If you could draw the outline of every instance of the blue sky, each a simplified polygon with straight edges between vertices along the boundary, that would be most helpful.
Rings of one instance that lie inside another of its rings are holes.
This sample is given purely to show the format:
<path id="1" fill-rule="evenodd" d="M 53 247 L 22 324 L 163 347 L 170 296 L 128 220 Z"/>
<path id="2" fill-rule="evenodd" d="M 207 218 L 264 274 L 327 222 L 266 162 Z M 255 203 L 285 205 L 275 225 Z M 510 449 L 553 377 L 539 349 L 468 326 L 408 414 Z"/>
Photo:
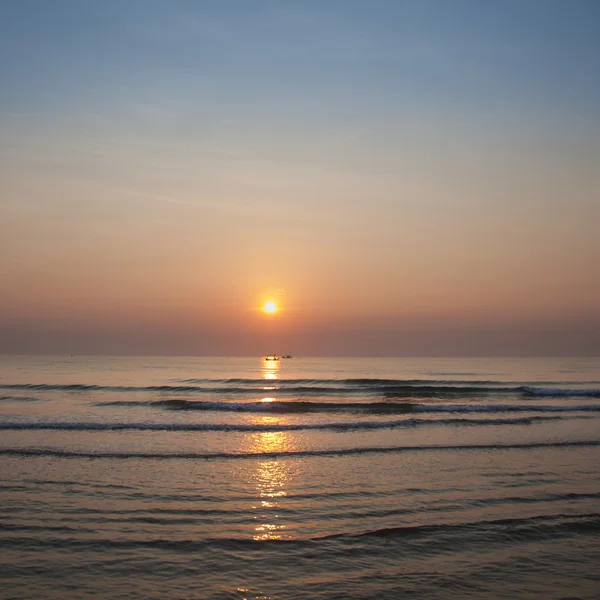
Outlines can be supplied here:
<path id="1" fill-rule="evenodd" d="M 570 111 L 593 114 L 598 94 L 598 28 L 600 8 L 594 1 L 456 2 L 255 2 L 193 2 L 135 1 L 122 2 L 62 1 L 8 1 L 2 3 L 2 75 L 7 84 L 9 108 L 31 107 L 42 112 L 63 111 L 72 103 L 93 106 L 107 96 L 106 86 L 141 88 L 142 92 L 171 84 L 164 96 L 173 100 L 188 92 L 190 105 L 204 94 L 245 93 L 264 110 L 278 99 L 304 106 L 297 94 L 312 96 L 314 104 L 331 98 L 348 102 L 347 93 L 358 96 L 352 103 L 385 101 L 393 93 L 396 100 L 425 102 L 471 113 L 483 111 L 482 99 L 500 111 L 545 109 L 560 115 Z"/>

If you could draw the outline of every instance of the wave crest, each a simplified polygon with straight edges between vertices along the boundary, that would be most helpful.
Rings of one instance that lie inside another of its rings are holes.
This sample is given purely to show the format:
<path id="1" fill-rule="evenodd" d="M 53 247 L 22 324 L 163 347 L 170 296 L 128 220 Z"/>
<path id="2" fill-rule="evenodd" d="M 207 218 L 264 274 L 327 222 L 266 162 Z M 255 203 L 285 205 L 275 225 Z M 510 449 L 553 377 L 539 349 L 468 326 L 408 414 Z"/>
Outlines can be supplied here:
<path id="1" fill-rule="evenodd" d="M 449 445 L 362 447 L 338 449 L 310 450 L 272 452 L 240 453 L 205 453 L 183 452 L 161 453 L 137 452 L 108 452 L 104 451 L 94 452 L 77 451 L 49 448 L 0 448 L 0 455 L 15 456 L 73 458 L 100 459 L 153 459 L 157 460 L 188 459 L 224 459 L 266 459 L 292 457 L 329 457 L 378 453 L 424 452 L 431 451 L 457 451 L 530 450 L 546 448 L 557 448 L 596 447 L 600 446 L 600 440 L 582 440 L 576 441 L 500 444 Z"/>
<path id="2" fill-rule="evenodd" d="M 238 424 L 216 423 L 167 423 L 127 422 L 106 423 L 98 422 L 87 423 L 83 422 L 8 422 L 0 423 L 0 431 L 5 430 L 23 431 L 28 430 L 81 431 L 170 431 L 179 432 L 212 431 L 266 432 L 316 430 L 350 431 L 354 430 L 387 429 L 405 427 L 444 425 L 465 425 L 470 426 L 531 424 L 535 422 L 562 419 L 557 416 L 533 416 L 527 417 L 488 419 L 451 418 L 434 420 L 428 419 L 405 419 L 389 421 L 361 421 L 297 424 Z"/>

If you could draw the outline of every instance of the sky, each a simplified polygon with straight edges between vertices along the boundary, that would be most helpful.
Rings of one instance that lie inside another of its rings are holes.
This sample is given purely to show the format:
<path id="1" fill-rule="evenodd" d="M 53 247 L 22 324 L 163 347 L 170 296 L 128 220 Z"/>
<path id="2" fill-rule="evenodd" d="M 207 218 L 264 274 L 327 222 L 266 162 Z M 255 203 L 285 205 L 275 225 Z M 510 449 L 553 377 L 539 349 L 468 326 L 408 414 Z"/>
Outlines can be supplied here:
<path id="1" fill-rule="evenodd" d="M 302 355 L 411 356 L 600 355 L 600 4 L 595 0 L 119 0 L 1 0 L 0 5 L 0 353 L 243 355 L 291 352 Z M 258 308 L 271 298 L 280 310 L 269 316 Z"/>

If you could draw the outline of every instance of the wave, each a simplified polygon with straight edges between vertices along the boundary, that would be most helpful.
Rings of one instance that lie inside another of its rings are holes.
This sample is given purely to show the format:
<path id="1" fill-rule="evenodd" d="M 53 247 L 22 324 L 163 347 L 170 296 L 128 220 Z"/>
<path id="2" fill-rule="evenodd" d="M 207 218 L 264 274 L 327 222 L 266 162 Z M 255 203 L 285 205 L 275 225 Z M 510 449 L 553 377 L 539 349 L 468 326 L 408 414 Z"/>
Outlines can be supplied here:
<path id="1" fill-rule="evenodd" d="M 487 395 L 558 396 L 600 397 L 600 389 L 570 388 L 542 388 L 529 385 L 482 381 L 476 382 L 409 380 L 367 379 L 301 379 L 269 381 L 261 379 L 230 379 L 218 380 L 206 379 L 204 380 L 189 380 L 197 383 L 182 385 L 160 385 L 138 386 L 84 384 L 0 383 L 0 389 L 77 392 L 146 392 L 245 395 L 268 391 L 285 396 L 310 396 L 379 395 L 389 398 L 412 397 L 463 397 Z"/>
<path id="2" fill-rule="evenodd" d="M 319 413 L 357 413 L 380 414 L 442 413 L 494 413 L 517 412 L 600 412 L 600 404 L 550 405 L 526 404 L 422 404 L 403 402 L 342 402 L 279 401 L 259 402 L 223 402 L 193 401 L 182 399 L 170 399 L 153 401 L 116 401 L 95 403 L 96 406 L 127 406 L 131 407 L 148 406 L 160 407 L 177 411 L 203 411 L 290 414 Z"/>
<path id="3" fill-rule="evenodd" d="M 349 386 L 396 386 L 400 385 L 421 386 L 455 386 L 459 385 L 474 386 L 517 387 L 530 386 L 534 387 L 542 385 L 547 386 L 552 385 L 559 386 L 568 384 L 569 382 L 553 380 L 519 381 L 482 380 L 470 379 L 404 379 L 382 378 L 292 378 L 272 380 L 266 380 L 262 378 L 192 378 L 190 379 L 172 380 L 173 382 L 189 384 L 222 384 L 263 385 L 268 382 L 287 383 L 294 385 L 311 385 L 315 384 Z M 593 380 L 591 381 L 578 381 L 576 385 L 600 385 L 600 381 Z"/>
<path id="4" fill-rule="evenodd" d="M 433 405 L 415 405 L 412 412 L 429 413 L 443 412 L 458 413 L 472 413 L 537 412 L 562 413 L 567 412 L 600 412 L 600 405 L 596 404 L 592 405 L 588 404 L 566 405 L 543 405 L 529 404 L 525 405 L 507 404 L 492 404 L 470 405 L 465 404 L 445 405 L 431 404 Z"/>
<path id="5" fill-rule="evenodd" d="M 436 536 L 450 532 L 472 531 L 476 529 L 481 533 L 494 530 L 513 539 L 520 529 L 523 533 L 531 534 L 542 529 L 552 528 L 553 536 L 562 530 L 566 533 L 592 533 L 600 530 L 600 514 L 596 513 L 572 515 L 563 514 L 553 515 L 539 515 L 522 518 L 488 520 L 451 524 L 414 525 L 384 528 L 351 534 L 345 533 L 327 535 L 317 538 L 322 540 L 369 538 L 394 538 L 417 537 L 434 534 Z"/>
<path id="6" fill-rule="evenodd" d="M 176 431 L 180 432 L 209 431 L 268 432 L 314 430 L 334 430 L 346 431 L 353 430 L 386 429 L 406 427 L 441 425 L 462 425 L 473 426 L 496 425 L 525 425 L 543 421 L 556 420 L 563 418 L 556 416 L 533 416 L 532 417 L 485 419 L 452 418 L 432 420 L 428 419 L 406 419 L 390 421 L 364 421 L 300 424 L 236 424 L 214 423 L 171 423 L 125 422 L 109 423 L 95 422 L 91 423 L 77 422 L 0 422 L 0 430 L 16 430 L 20 431 L 31 430 L 78 431 L 131 431 L 135 430 L 150 431 Z"/>
<path id="7" fill-rule="evenodd" d="M 96 402 L 95 406 L 149 406 L 162 407 L 170 410 L 195 411 L 237 412 L 266 413 L 331 413 L 348 412 L 382 414 L 401 414 L 413 412 L 414 404 L 408 403 L 375 402 L 371 403 L 344 403 L 324 402 L 290 401 L 249 402 L 241 403 L 227 402 L 193 401 L 181 399 L 170 399 L 144 402 L 124 401 Z"/>
<path id="8" fill-rule="evenodd" d="M 275 459 L 301 457 L 330 457 L 367 454 L 383 454 L 409 452 L 448 451 L 463 451 L 526 450 L 532 450 L 546 448 L 600 447 L 600 440 L 587 440 L 585 441 L 541 442 L 505 444 L 443 445 L 376 447 L 367 447 L 335 449 L 243 453 L 229 453 L 225 452 L 209 453 L 182 452 L 164 453 L 134 452 L 117 452 L 101 451 L 95 452 L 75 451 L 51 448 L 0 448 L 0 455 L 11 456 L 101 459 L 151 459 L 155 460 L 190 459 L 218 460 L 237 459 Z"/>
<path id="9" fill-rule="evenodd" d="M 139 539 L 112 537 L 73 537 L 73 533 L 90 533 L 89 529 L 60 526 L 24 526 L 19 529 L 9 524 L 0 524 L 0 530 L 12 532 L 31 532 L 44 531 L 60 534 L 50 537 L 30 536 L 24 535 L 17 537 L 12 535 L 3 539 L 3 547 L 48 547 L 54 550 L 64 547 L 70 550 L 74 548 L 133 549 L 146 548 L 194 553 L 207 548 L 255 549 L 259 545 L 306 546 L 315 552 L 322 543 L 327 550 L 333 544 L 343 542 L 345 549 L 348 543 L 358 544 L 371 539 L 389 542 L 403 540 L 426 544 L 428 549 L 434 546 L 439 552 L 440 544 L 451 544 L 455 547 L 458 540 L 466 538 L 486 536 L 486 544 L 504 540 L 514 541 L 518 539 L 525 541 L 556 539 L 560 537 L 574 535 L 596 535 L 600 529 L 600 513 L 584 513 L 580 514 L 551 514 L 509 519 L 477 520 L 454 523 L 417 524 L 363 531 L 358 533 L 348 532 L 299 538 L 260 539 L 218 536 L 196 538 L 170 539 L 163 537 Z M 418 552 L 420 548 L 414 547 L 412 552 Z M 68 538 L 59 535 L 67 534 Z"/>
<path id="10" fill-rule="evenodd" d="M 388 397 L 417 396 L 448 396 L 501 393 L 519 393 L 524 391 L 524 387 L 488 386 L 428 385 L 403 384 L 389 385 L 378 383 L 347 385 L 324 385 L 323 381 L 316 382 L 312 380 L 311 385 L 287 381 L 270 382 L 265 380 L 251 380 L 245 387 L 226 385 L 208 387 L 199 385 L 161 385 L 139 386 L 121 386 L 86 384 L 48 384 L 34 383 L 12 384 L 0 384 L 0 388 L 46 391 L 87 392 L 93 391 L 185 393 L 243 395 L 266 391 L 273 391 L 279 395 L 310 396 L 332 396 L 370 393 Z"/>
<path id="11" fill-rule="evenodd" d="M 172 380 L 175 382 L 189 384 L 220 384 L 263 385 L 267 382 L 288 383 L 292 385 L 322 385 L 345 386 L 385 386 L 408 385 L 416 386 L 429 385 L 474 385 L 483 386 L 487 385 L 504 386 L 515 385 L 508 382 L 489 380 L 472 380 L 466 379 L 462 380 L 444 379 L 404 379 L 382 378 L 292 378 L 272 380 L 266 380 L 262 378 L 230 378 L 222 379 L 200 378 L 190 378 L 192 379 Z M 547 385 L 560 385 L 560 382 L 542 382 Z M 534 382 L 526 382 L 533 385 Z"/>
<path id="12" fill-rule="evenodd" d="M 0 402 L 37 402 L 41 400 L 35 397 L 27 396 L 2 395 L 0 396 Z"/>
<path id="13" fill-rule="evenodd" d="M 165 392 L 230 392 L 233 388 L 220 387 L 222 388 L 208 388 L 196 386 L 184 385 L 177 386 L 173 385 L 128 386 L 120 385 L 72 384 L 54 384 L 32 383 L 9 384 L 5 383 L 0 384 L 0 389 L 16 389 L 46 391 L 59 391 L 76 392 L 99 391 L 134 392 L 144 392 L 148 391 Z"/>
<path id="14" fill-rule="evenodd" d="M 553 388 L 539 388 L 524 386 L 523 390 L 525 395 L 530 395 L 540 397 L 560 397 L 569 396 L 592 397 L 600 397 L 600 389 L 575 389 Z"/>

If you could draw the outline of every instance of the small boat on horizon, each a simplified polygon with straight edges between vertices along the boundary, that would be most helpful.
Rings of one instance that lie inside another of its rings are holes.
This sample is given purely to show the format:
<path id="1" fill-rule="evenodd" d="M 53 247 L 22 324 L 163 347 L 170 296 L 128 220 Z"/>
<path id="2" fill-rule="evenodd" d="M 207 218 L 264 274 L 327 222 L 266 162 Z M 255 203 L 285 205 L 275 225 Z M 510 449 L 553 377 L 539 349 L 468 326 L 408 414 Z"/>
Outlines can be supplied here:
<path id="1" fill-rule="evenodd" d="M 290 353 L 286 354 L 281 357 L 284 359 L 289 359 L 293 358 L 292 354 Z"/>
<path id="2" fill-rule="evenodd" d="M 279 356 L 271 355 L 264 357 L 265 362 L 266 361 L 276 361 L 280 360 Z"/>

